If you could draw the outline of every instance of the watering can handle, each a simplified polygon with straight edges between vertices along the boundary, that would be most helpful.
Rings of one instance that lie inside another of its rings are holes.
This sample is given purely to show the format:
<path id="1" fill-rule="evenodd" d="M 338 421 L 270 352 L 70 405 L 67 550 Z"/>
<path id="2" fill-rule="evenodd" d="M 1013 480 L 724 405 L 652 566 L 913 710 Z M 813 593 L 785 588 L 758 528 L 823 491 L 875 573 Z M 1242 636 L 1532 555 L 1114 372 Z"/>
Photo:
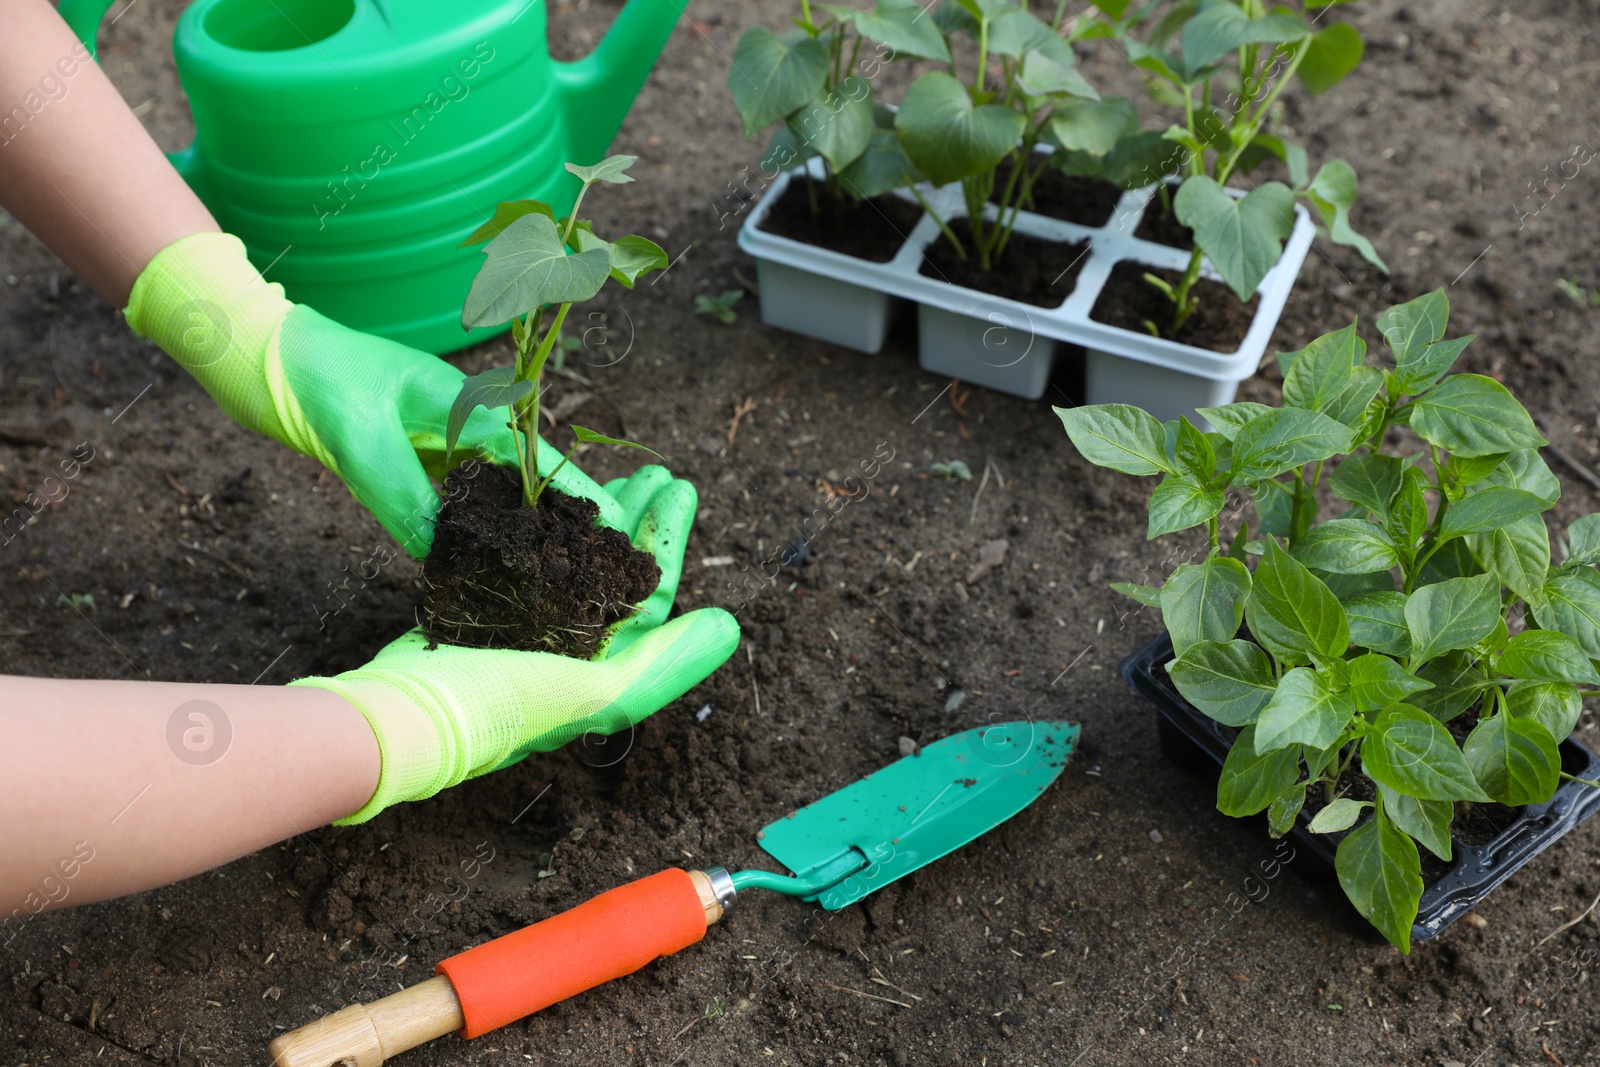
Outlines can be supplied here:
<path id="1" fill-rule="evenodd" d="M 614 137 L 683 10 L 688 0 L 628 0 L 598 45 L 590 53 L 577 61 L 552 63 L 554 77 L 561 90 L 569 134 L 573 162 L 588 166 L 598 161 Z"/>
<path id="2" fill-rule="evenodd" d="M 326 1067 L 330 1064 L 378 1067 L 389 1057 L 455 1030 L 470 1039 L 642 967 L 700 940 L 708 926 L 720 919 L 731 900 L 731 880 L 722 868 L 688 872 L 674 868 L 613 889 L 558 915 L 454 956 L 438 965 L 439 975 L 368 1005 L 356 1004 L 275 1039 L 268 1047 L 271 1067 Z"/>
<path id="3" fill-rule="evenodd" d="M 99 26 L 114 0 L 60 0 L 58 12 L 74 34 L 85 45 L 91 56 L 98 61 L 96 41 Z M 192 141 L 188 146 L 174 153 L 168 153 L 168 159 L 183 178 L 194 188 L 201 179 L 202 169 L 195 146 Z"/>

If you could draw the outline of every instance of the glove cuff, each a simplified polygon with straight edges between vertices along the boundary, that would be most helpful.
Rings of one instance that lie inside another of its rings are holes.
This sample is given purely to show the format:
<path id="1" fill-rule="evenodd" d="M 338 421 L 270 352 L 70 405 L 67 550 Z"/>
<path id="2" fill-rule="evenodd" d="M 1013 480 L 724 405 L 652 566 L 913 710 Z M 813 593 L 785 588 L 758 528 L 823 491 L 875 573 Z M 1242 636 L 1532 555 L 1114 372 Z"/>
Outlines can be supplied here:
<path id="1" fill-rule="evenodd" d="M 285 297 L 281 284 L 267 282 L 249 261 L 243 243 L 231 234 L 205 231 L 182 238 L 160 251 L 137 277 L 124 313 L 132 330 L 156 343 L 188 371 L 235 421 L 282 442 L 286 437 L 277 401 L 287 390 L 267 372 L 277 333 L 294 304 Z"/>
<path id="2" fill-rule="evenodd" d="M 375 793 L 357 812 L 335 821 L 334 826 L 364 823 L 388 807 L 401 802 L 426 799 L 466 778 L 463 746 L 449 715 L 442 713 L 439 698 L 418 683 L 371 666 L 334 677 L 312 677 L 291 681 L 290 685 L 323 688 L 345 699 L 361 712 L 372 728 L 380 749 L 381 773 Z"/>

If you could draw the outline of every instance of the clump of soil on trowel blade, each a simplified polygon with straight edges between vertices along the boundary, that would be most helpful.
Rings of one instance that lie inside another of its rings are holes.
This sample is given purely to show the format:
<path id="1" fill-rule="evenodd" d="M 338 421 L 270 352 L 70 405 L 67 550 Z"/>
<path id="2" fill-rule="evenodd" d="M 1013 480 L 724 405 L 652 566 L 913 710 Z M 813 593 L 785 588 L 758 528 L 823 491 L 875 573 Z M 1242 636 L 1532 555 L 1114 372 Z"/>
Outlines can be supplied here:
<path id="1" fill-rule="evenodd" d="M 632 613 L 660 582 L 660 569 L 652 556 L 634 549 L 624 533 L 595 525 L 599 507 L 591 501 L 546 488 L 534 509 L 524 506 L 519 475 L 512 469 L 479 464 L 473 475 L 454 470 L 445 481 L 446 497 L 436 522 L 433 546 L 422 567 L 425 597 L 418 619 L 430 643 L 549 652 L 578 659 L 592 659 L 607 628 Z"/>

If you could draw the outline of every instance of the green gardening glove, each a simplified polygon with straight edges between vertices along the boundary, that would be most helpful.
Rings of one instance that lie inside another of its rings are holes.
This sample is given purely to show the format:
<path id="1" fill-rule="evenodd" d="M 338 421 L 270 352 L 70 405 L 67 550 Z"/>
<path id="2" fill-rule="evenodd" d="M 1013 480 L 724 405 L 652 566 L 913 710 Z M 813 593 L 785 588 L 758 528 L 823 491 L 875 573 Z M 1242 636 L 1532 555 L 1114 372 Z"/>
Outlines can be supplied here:
<path id="1" fill-rule="evenodd" d="M 155 342 L 190 372 L 232 419 L 323 463 L 413 556 L 423 557 L 431 544 L 439 499 L 429 477 L 443 478 L 445 420 L 465 375 L 439 358 L 392 341 L 353 331 L 285 298 L 281 285 L 266 282 L 246 258 L 243 243 L 229 234 L 210 232 L 186 236 L 159 252 L 136 280 L 125 314 L 132 329 Z M 507 464 L 515 463 L 516 444 L 503 412 L 476 409 L 454 450 L 458 459 L 480 457 Z M 564 466 L 552 484 L 565 494 L 590 498 L 600 506 L 600 524 L 623 529 L 618 503 L 571 463 Z M 561 454 L 541 440 L 540 468 L 548 471 L 560 464 Z"/>
<path id="2" fill-rule="evenodd" d="M 306 678 L 290 684 L 325 688 L 345 698 L 365 714 L 378 740 L 382 764 L 378 787 L 370 801 L 340 824 L 362 823 L 396 802 L 423 799 L 469 778 L 504 767 L 535 751 L 550 751 L 584 734 L 610 735 L 625 729 L 684 694 L 724 662 L 737 647 L 739 632 L 734 617 L 718 608 L 700 609 L 663 624 L 672 606 L 682 571 L 684 549 L 697 503 L 694 487 L 653 465 L 605 487 L 618 503 L 622 527 L 637 548 L 653 553 L 662 571 L 661 584 L 634 615 L 618 624 L 594 660 L 584 661 L 538 652 L 473 649 L 442 645 L 430 650 L 420 630 L 411 631 L 382 650 L 369 665 L 331 678 Z"/>

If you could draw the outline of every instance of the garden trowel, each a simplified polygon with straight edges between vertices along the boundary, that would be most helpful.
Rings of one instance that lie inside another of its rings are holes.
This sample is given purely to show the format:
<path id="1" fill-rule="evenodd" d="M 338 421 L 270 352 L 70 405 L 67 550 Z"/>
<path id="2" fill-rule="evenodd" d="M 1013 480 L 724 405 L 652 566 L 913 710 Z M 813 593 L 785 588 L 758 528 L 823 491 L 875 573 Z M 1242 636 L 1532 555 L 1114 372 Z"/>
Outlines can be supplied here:
<path id="1" fill-rule="evenodd" d="M 815 901 L 828 910 L 838 910 L 958 848 L 1029 806 L 1060 775 L 1080 729 L 1064 722 L 1017 721 L 981 727 L 947 737 L 765 827 L 758 836 L 762 848 L 793 873 L 787 877 L 762 870 L 667 870 L 606 892 L 575 908 L 442 961 L 434 978 L 367 1005 L 354 1005 L 274 1040 L 268 1049 L 273 1067 L 377 1067 L 387 1058 L 452 1031 L 472 1039 L 700 941 L 708 926 L 722 918 L 745 889 L 764 889 Z"/>

